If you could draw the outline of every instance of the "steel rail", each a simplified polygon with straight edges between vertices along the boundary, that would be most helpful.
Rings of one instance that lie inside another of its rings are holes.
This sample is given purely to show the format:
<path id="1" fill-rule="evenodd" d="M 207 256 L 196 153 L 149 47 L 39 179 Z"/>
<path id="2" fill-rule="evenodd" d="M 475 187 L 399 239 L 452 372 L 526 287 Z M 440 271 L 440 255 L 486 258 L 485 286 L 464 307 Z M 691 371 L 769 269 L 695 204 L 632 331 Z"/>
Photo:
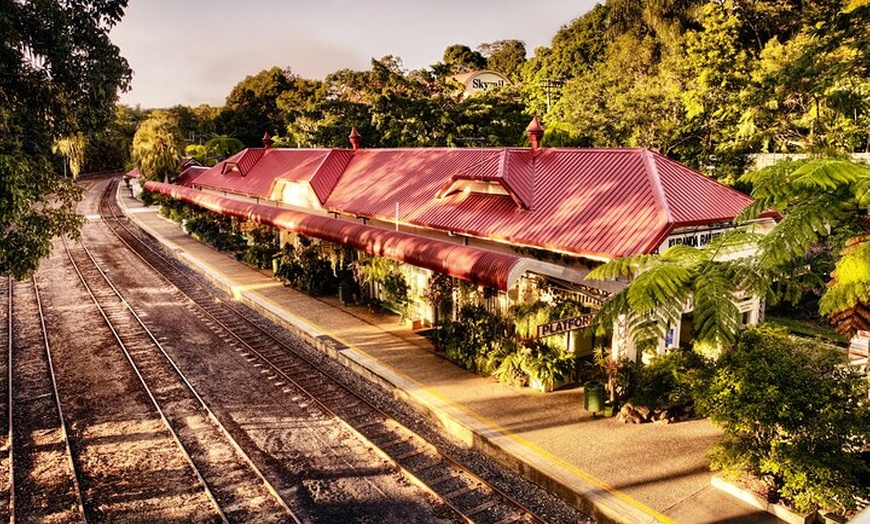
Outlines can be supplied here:
<path id="1" fill-rule="evenodd" d="M 39 292 L 36 276 L 34 275 L 32 279 L 37 305 L 39 312 L 40 322 L 48 365 L 56 407 L 60 421 L 60 427 L 70 468 L 73 474 L 73 480 L 77 503 L 80 513 L 84 521 L 88 521 L 84 505 L 84 501 L 81 489 L 80 474 L 73 457 L 66 420 L 63 413 L 54 365 L 45 321 L 45 317 Z"/>
<path id="2" fill-rule="evenodd" d="M 161 343 L 104 272 L 89 249 L 82 243 L 83 250 L 94 265 L 104 280 L 136 321 L 178 376 L 217 429 L 265 488 L 291 520 L 297 524 L 301 524 L 300 520 L 284 499 L 260 469 L 218 418 L 205 400 L 199 393 L 183 371 L 178 366 Z M 144 386 L 148 388 L 143 377 L 126 348 L 124 350 Z M 152 398 L 156 404 L 156 399 Z"/>
<path id="3" fill-rule="evenodd" d="M 31 279 L 40 327 L 47 369 L 52 389 L 51 393 L 57 414 L 58 423 L 72 480 L 76 501 L 77 511 L 84 522 L 88 522 L 87 513 L 85 509 L 81 486 L 80 472 L 73 456 L 67 425 L 60 398 L 57 378 L 53 361 L 50 342 L 37 280 L 34 275 Z M 13 360 L 14 348 L 12 328 L 13 324 L 14 304 L 13 287 L 10 276 L 9 293 L 9 322 L 8 367 L 9 436 L 10 492 L 10 523 L 14 523 L 16 519 L 15 512 L 15 494 L 16 490 L 14 478 L 15 466 L 14 441 L 14 405 Z"/>
<path id="4" fill-rule="evenodd" d="M 211 489 L 181 441 L 179 436 L 173 427 L 135 363 L 131 355 L 105 310 L 100 303 L 91 287 L 87 282 L 79 266 L 73 258 L 72 252 L 64 238 L 61 239 L 72 266 L 98 310 L 139 380 L 144 390 L 161 419 L 171 435 L 182 455 L 189 465 L 203 488 L 207 497 L 212 504 L 224 524 L 229 524 L 229 521 Z M 103 274 L 102 270 L 97 266 L 98 271 Z M 120 298 L 126 305 L 126 299 Z"/>
<path id="5" fill-rule="evenodd" d="M 13 280 L 11 276 L 7 276 L 8 294 L 7 330 L 8 334 L 7 355 L 7 425 L 7 446 L 9 469 L 9 502 L 8 507 L 10 524 L 14 524 L 15 520 L 14 501 L 15 484 L 14 479 L 14 467 L 13 454 L 14 450 L 13 441 L 13 373 L 12 369 L 13 359 Z"/>
<path id="6" fill-rule="evenodd" d="M 383 419 L 384 423 L 390 423 L 403 433 L 416 441 L 416 445 L 425 447 L 435 453 L 448 464 L 512 506 L 525 517 L 541 524 L 545 522 L 530 509 L 507 493 L 484 479 L 462 464 L 460 460 L 428 442 L 411 429 L 406 427 L 334 378 L 316 363 L 259 326 L 233 307 L 188 275 L 180 271 L 161 253 L 139 239 L 122 221 L 111 206 L 107 205 L 112 215 L 113 220 L 141 245 L 201 291 L 218 300 L 226 310 L 230 311 L 241 321 L 305 363 L 319 373 L 321 377 L 330 382 L 361 403 Z M 468 522 L 474 522 L 459 508 L 412 472 L 403 466 L 394 458 L 322 402 L 260 351 L 254 348 L 233 330 L 207 310 L 196 298 L 183 289 L 147 260 L 116 231 L 110 224 L 110 229 L 144 262 L 187 297 L 200 309 L 282 378 L 292 384 L 303 392 L 327 413 L 339 420 L 347 429 L 372 447 L 387 460 L 391 462 L 415 483 L 441 500 Z M 107 189 L 107 194 L 111 192 L 111 184 Z"/>

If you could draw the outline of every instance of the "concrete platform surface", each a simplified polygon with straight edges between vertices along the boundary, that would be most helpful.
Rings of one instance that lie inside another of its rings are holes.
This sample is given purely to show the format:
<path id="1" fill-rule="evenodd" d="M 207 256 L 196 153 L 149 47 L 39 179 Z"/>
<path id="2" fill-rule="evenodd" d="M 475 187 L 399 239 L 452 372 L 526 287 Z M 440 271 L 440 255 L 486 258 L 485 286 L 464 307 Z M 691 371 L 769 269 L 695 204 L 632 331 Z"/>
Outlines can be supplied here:
<path id="1" fill-rule="evenodd" d="M 400 324 L 395 316 L 376 316 L 363 307 L 343 307 L 335 298 L 314 298 L 280 285 L 267 272 L 255 270 L 185 235 L 178 225 L 160 217 L 156 208 L 145 208 L 124 190 L 118 196 L 129 217 L 182 261 L 196 269 L 228 293 L 284 325 L 363 374 L 393 390 L 399 396 L 434 418 L 457 438 L 484 451 L 604 521 L 631 523 L 659 522 L 693 524 L 734 523 L 773 523 L 779 520 L 711 487 L 705 454 L 721 432 L 704 418 L 667 425 L 624 425 L 611 418 L 596 418 L 582 409 L 582 389 L 574 387 L 545 394 L 508 386 L 463 370 L 435 354 L 428 340 Z"/>

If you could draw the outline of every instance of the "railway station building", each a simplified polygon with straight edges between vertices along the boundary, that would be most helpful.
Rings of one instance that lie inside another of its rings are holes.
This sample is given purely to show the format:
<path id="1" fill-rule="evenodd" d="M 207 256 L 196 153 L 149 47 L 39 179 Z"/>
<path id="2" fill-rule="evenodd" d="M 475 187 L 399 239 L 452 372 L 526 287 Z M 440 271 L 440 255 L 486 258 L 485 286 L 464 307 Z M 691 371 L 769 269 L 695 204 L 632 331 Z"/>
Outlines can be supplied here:
<path id="1" fill-rule="evenodd" d="M 752 202 L 750 198 L 649 149 L 594 149 L 542 147 L 543 130 L 535 118 L 527 129 L 530 147 L 478 148 L 424 148 L 368 149 L 361 147 L 361 137 L 352 129 L 348 149 L 274 149 L 267 134 L 262 148 L 248 148 L 211 167 L 187 171 L 172 184 L 148 182 L 144 188 L 218 212 L 280 229 L 281 242 L 296 242 L 299 235 L 318 240 L 326 252 L 339 245 L 400 262 L 410 293 L 409 320 L 419 327 L 433 325 L 439 313 L 426 301 L 426 289 L 435 274 L 447 275 L 481 290 L 487 308 L 498 311 L 533 301 L 551 301 L 567 296 L 594 312 L 627 282 L 587 280 L 586 275 L 597 265 L 623 256 L 660 253 L 675 244 L 704 245 L 717 235 L 735 227 L 734 218 Z M 609 340 L 603 341 L 581 331 L 588 317 L 571 317 L 537 326 L 537 336 L 561 336 L 571 351 L 582 356 L 604 342 L 617 357 L 639 358 L 624 330 L 615 325 Z M 660 350 L 687 342 L 692 335 L 690 311 L 679 325 L 669 327 Z M 744 325 L 760 321 L 763 305 L 757 297 L 747 297 L 738 304 Z M 772 218 L 762 218 L 749 225 L 762 233 L 773 226 Z"/>

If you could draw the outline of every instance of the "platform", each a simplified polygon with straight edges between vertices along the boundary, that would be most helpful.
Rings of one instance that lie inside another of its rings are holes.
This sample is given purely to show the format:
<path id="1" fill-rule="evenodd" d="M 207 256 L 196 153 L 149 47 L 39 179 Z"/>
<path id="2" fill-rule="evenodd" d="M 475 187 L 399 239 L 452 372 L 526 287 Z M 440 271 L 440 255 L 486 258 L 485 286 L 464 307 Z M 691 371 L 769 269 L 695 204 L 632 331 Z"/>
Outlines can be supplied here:
<path id="1" fill-rule="evenodd" d="M 660 426 L 621 424 L 613 418 L 596 418 L 582 409 L 582 389 L 571 388 L 545 393 L 509 386 L 465 371 L 435 354 L 428 340 L 398 322 L 398 316 L 373 314 L 363 307 L 343 307 L 336 298 L 314 298 L 286 287 L 271 278 L 270 272 L 253 269 L 218 251 L 185 235 L 179 225 L 160 217 L 156 208 L 145 208 L 124 190 L 118 196 L 129 217 L 177 257 L 235 297 L 299 334 L 313 344 L 387 388 L 428 415 L 458 439 L 482 451 L 605 522 L 706 524 L 719 523 L 774 523 L 780 521 L 711 487 L 705 454 L 722 433 L 704 418 Z"/>

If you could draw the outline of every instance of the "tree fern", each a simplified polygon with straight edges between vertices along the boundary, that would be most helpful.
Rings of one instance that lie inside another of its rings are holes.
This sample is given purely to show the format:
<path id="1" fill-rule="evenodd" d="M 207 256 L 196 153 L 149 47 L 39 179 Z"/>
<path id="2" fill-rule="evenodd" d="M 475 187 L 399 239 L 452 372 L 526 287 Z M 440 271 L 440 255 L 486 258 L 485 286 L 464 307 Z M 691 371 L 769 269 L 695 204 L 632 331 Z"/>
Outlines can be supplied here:
<path id="1" fill-rule="evenodd" d="M 792 175 L 792 181 L 796 186 L 815 191 L 833 191 L 843 187 L 849 186 L 860 180 L 870 179 L 870 168 L 849 161 L 841 160 L 826 159 L 807 162 L 795 171 Z"/>
<path id="2" fill-rule="evenodd" d="M 834 193 L 819 193 L 814 198 L 787 208 L 785 217 L 777 224 L 774 230 L 761 241 L 762 254 L 759 260 L 763 268 L 772 269 L 795 257 L 801 256 L 830 234 L 831 230 L 844 220 L 853 211 L 848 204 L 848 195 L 841 191 Z"/>
<path id="3" fill-rule="evenodd" d="M 860 305 L 866 306 L 870 299 L 870 234 L 865 234 L 854 238 L 852 242 L 843 250 L 842 257 L 838 262 L 827 291 L 820 301 L 820 312 L 824 315 L 833 315 L 854 309 Z"/>
<path id="4" fill-rule="evenodd" d="M 786 216 L 760 244 L 762 252 L 757 259 L 760 270 L 776 277 L 790 277 L 782 270 L 794 267 L 795 261 L 803 258 L 827 240 L 829 249 L 837 249 L 837 243 L 829 240 L 833 233 L 840 237 L 854 235 L 848 240 L 820 302 L 820 312 L 830 318 L 842 333 L 850 333 L 866 327 L 870 321 L 870 251 L 867 231 L 870 226 L 866 217 L 870 202 L 870 167 L 850 161 L 835 159 L 822 159 L 813 161 L 781 163 L 744 177 L 744 181 L 753 184 L 753 196 L 757 201 L 742 214 L 742 219 L 756 216 L 767 207 L 776 209 Z"/>
<path id="5" fill-rule="evenodd" d="M 717 346 L 729 346 L 735 341 L 739 326 L 739 311 L 735 303 L 735 286 L 727 267 L 722 264 L 709 263 L 703 266 L 694 281 L 693 293 L 694 301 L 694 319 L 695 337 L 698 341 L 707 342 Z"/>

